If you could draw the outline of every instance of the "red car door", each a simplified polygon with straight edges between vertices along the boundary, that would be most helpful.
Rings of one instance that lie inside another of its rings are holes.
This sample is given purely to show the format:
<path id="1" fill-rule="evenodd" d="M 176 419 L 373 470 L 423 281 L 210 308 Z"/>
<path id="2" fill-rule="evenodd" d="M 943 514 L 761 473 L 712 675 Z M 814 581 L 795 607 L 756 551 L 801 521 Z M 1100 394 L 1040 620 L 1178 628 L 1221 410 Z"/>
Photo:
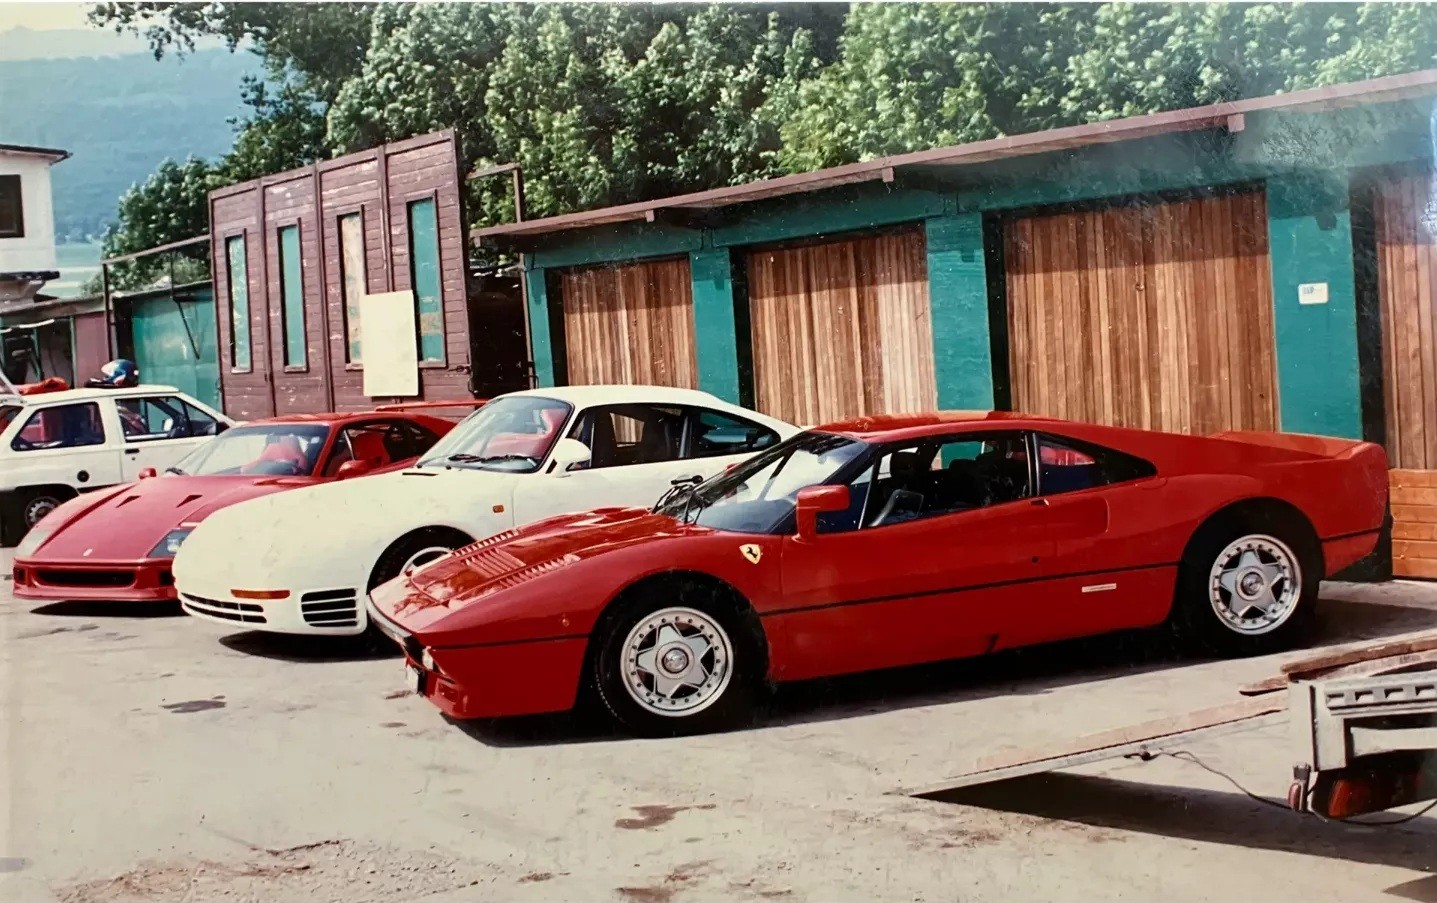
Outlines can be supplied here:
<path id="1" fill-rule="evenodd" d="M 1094 634 L 1155 623 L 1167 611 L 1172 595 L 1173 563 L 1156 560 L 1147 550 L 1151 543 L 1144 542 L 1162 520 L 1161 481 L 1152 466 L 1115 451 L 1061 437 L 1036 435 L 1038 498 L 1049 508 L 1053 547 L 1042 568 L 1043 590 L 1030 596 L 1026 614 L 999 638 L 999 649 Z"/>
<path id="2" fill-rule="evenodd" d="M 850 491 L 855 498 L 871 494 L 857 528 L 819 534 L 811 538 L 785 537 L 782 549 L 782 600 L 777 609 L 763 612 L 775 677 L 798 679 L 982 654 L 992 648 L 1015 616 L 1021 618 L 1054 545 L 1048 504 L 1032 497 L 1024 462 L 1016 468 L 1020 485 L 1010 486 L 1008 499 L 956 511 L 918 512 L 902 522 L 884 522 L 872 512 L 885 481 L 881 471 L 871 490 L 855 482 Z M 942 498 L 943 490 L 930 488 L 949 477 L 958 478 L 962 468 L 940 468 L 945 453 L 928 448 L 916 484 L 930 487 L 929 496 Z M 1021 433 L 999 439 L 1022 443 Z"/>

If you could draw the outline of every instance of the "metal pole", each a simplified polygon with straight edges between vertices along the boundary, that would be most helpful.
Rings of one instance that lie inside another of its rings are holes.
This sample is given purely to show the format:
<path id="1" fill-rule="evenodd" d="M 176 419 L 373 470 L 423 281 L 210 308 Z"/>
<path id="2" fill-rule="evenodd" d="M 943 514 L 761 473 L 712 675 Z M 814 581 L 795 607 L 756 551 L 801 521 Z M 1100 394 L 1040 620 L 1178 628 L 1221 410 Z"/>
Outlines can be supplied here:
<path id="1" fill-rule="evenodd" d="M 112 310 L 111 291 L 109 275 L 109 264 L 102 261 L 102 291 L 104 307 L 104 315 L 107 347 L 106 356 L 107 361 L 114 359 L 114 341 L 112 317 Z"/>

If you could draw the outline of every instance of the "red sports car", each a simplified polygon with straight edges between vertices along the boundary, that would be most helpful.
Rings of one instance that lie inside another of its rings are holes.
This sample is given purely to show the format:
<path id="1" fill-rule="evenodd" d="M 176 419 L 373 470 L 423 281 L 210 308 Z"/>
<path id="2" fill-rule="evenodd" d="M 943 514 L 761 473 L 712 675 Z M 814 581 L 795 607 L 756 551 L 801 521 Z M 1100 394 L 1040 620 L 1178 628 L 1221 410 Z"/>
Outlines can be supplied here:
<path id="1" fill-rule="evenodd" d="M 803 432 L 693 489 L 679 484 L 654 510 L 608 509 L 554 518 L 477 543 L 375 589 L 369 603 L 378 625 L 404 648 L 411 687 L 455 719 L 566 711 L 589 686 L 614 718 L 638 733 L 667 735 L 739 724 L 765 684 L 941 660 L 1164 622 L 1207 650 L 1241 656 L 1289 645 L 1312 620 L 1319 581 L 1373 552 L 1387 513 L 1387 464 L 1382 448 L 1363 442 L 1281 433 L 1234 432 L 1195 437 L 1008 414 L 947 414 L 866 418 Z"/>
<path id="2" fill-rule="evenodd" d="M 456 424 L 444 418 L 409 413 L 362 413 L 293 415 L 254 421 L 232 428 L 197 448 L 163 475 L 141 472 L 142 480 L 81 495 L 61 505 L 31 529 L 17 548 L 13 571 L 15 596 L 27 599 L 62 600 L 169 601 L 177 598 L 169 566 L 176 552 L 193 527 L 215 510 L 268 493 L 407 466 Z"/>

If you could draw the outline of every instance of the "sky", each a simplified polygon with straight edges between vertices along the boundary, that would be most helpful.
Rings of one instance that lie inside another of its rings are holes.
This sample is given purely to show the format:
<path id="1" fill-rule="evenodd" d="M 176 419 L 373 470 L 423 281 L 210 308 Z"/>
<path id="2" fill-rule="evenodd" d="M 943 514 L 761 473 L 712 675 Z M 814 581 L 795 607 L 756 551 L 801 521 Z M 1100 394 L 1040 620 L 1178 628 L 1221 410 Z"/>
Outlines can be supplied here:
<path id="1" fill-rule="evenodd" d="M 86 15 L 92 4 L 63 2 L 55 3 L 30 3 L 0 2 L 0 32 L 16 27 L 24 27 L 34 30 L 76 29 L 88 27 Z"/>

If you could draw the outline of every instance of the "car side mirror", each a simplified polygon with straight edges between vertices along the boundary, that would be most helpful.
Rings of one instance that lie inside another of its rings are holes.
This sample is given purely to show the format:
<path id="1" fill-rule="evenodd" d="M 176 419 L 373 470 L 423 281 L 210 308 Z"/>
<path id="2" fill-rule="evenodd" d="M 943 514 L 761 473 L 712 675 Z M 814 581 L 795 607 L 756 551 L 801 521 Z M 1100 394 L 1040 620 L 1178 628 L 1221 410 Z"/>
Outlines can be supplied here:
<path id="1" fill-rule="evenodd" d="M 817 523 L 819 514 L 847 510 L 850 505 L 850 496 L 849 489 L 845 484 L 835 486 L 812 486 L 799 490 L 796 499 L 796 514 L 798 538 L 804 540 L 810 540 L 818 536 Z"/>
<path id="2" fill-rule="evenodd" d="M 588 446 L 578 440 L 568 437 L 559 439 L 552 456 L 553 463 L 552 474 L 560 477 L 567 476 L 571 470 L 577 466 L 589 463 L 591 459 L 591 452 Z"/>
<path id="3" fill-rule="evenodd" d="M 146 467 L 140 470 L 137 475 L 138 479 L 146 479 L 153 478 L 158 476 L 158 472 L 156 468 L 151 466 L 152 467 Z"/>
<path id="4" fill-rule="evenodd" d="M 374 468 L 370 462 L 362 460 L 349 460 L 341 464 L 336 473 L 336 479 L 346 479 L 364 475 L 370 473 Z"/>

